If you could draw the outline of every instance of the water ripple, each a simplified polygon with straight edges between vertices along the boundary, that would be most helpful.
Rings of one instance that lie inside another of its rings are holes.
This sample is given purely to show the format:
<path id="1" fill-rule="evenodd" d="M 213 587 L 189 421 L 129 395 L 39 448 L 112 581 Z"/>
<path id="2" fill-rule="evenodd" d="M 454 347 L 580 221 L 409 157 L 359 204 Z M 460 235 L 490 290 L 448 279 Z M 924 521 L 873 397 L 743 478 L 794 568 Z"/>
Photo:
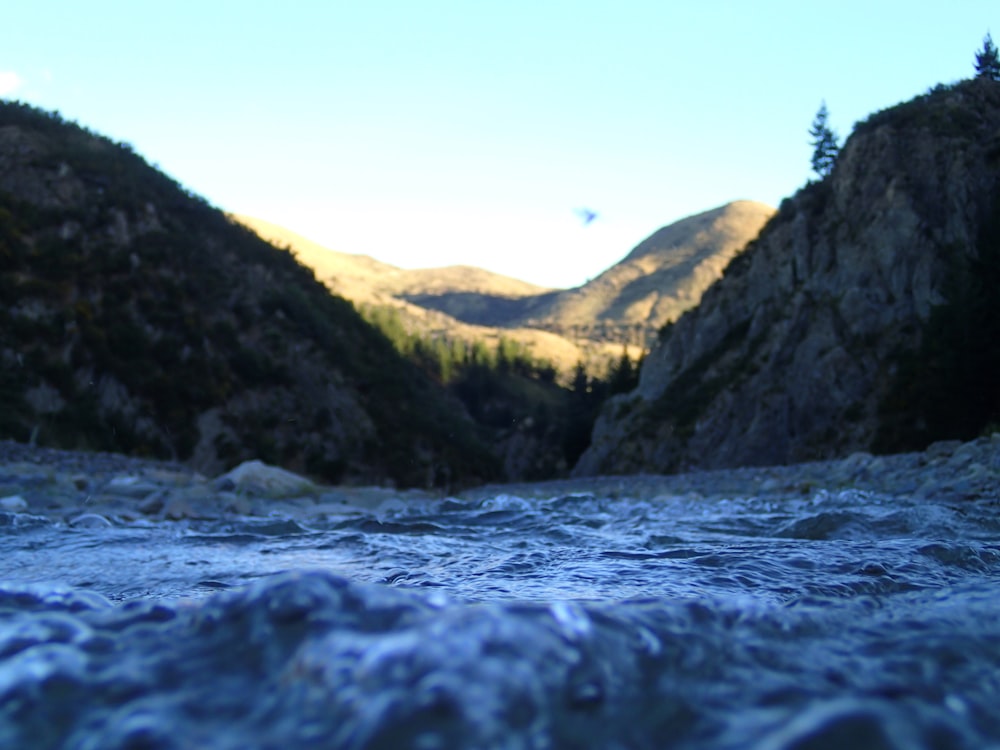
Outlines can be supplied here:
<path id="1" fill-rule="evenodd" d="M 808 748 L 978 748 L 1000 746 L 1000 552 L 995 507 L 892 499 L 864 492 L 818 492 L 784 498 L 665 496 L 652 501 L 581 494 L 538 499 L 501 495 L 476 502 L 449 499 L 386 503 L 371 514 L 348 509 L 323 516 L 130 525 L 122 521 L 64 524 L 0 517 L 0 746 L 47 748 L 186 747 L 441 748 L 662 747 L 797 750 Z"/>

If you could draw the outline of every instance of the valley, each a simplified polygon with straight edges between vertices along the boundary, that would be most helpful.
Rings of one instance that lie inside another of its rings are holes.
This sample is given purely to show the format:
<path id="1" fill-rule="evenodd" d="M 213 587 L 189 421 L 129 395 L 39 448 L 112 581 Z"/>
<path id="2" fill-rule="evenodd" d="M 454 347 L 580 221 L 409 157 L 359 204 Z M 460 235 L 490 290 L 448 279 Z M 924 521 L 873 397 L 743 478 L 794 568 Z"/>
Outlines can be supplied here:
<path id="1" fill-rule="evenodd" d="M 603 377 L 624 350 L 636 361 L 655 341 L 659 330 L 698 303 L 704 291 L 720 276 L 727 263 L 756 236 L 775 210 L 752 201 L 738 201 L 667 225 L 637 246 L 619 262 L 584 285 L 573 289 L 547 289 L 468 265 L 423 269 L 402 269 L 363 255 L 354 255 L 326 248 L 292 231 L 257 218 L 239 215 L 232 217 L 268 241 L 289 251 L 334 293 L 349 299 L 360 309 L 386 306 L 395 309 L 409 331 L 432 339 L 456 339 L 470 343 L 479 341 L 494 349 L 501 338 L 513 341 L 537 359 L 553 364 L 561 381 L 567 384 L 578 361 L 590 374 Z"/>
<path id="2" fill-rule="evenodd" d="M 995 80 L 980 78 L 946 86 L 869 116 L 847 139 L 830 170 L 774 208 L 740 200 L 682 219 L 658 230 L 597 277 L 574 289 L 546 289 L 470 266 L 410 270 L 327 248 L 262 219 L 225 214 L 147 163 L 129 147 L 25 104 L 0 104 L 0 437 L 44 446 L 172 459 L 211 474 L 255 458 L 334 483 L 451 488 L 488 482 L 793 463 L 863 452 L 919 450 L 938 439 L 974 439 L 1000 421 L 996 390 L 1000 330 L 993 298 L 1000 281 L 996 132 L 1000 132 L 1000 94 Z"/>

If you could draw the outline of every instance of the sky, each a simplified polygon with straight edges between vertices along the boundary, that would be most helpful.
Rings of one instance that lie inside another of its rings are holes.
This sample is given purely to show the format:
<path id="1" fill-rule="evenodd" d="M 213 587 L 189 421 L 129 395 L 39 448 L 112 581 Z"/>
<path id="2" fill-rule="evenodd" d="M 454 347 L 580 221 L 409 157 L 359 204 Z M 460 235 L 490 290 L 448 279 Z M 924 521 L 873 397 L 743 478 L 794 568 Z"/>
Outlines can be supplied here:
<path id="1" fill-rule="evenodd" d="M 151 163 L 219 208 L 271 221 L 341 252 L 362 253 L 407 269 L 467 263 L 544 286 L 567 288 L 581 284 L 625 257 L 636 244 L 663 225 L 741 198 L 777 205 L 811 179 L 808 127 L 823 101 L 841 139 L 866 115 L 972 74 L 974 56 L 991 26 L 1000 39 L 1000 6 L 993 0 L 914 1 L 872 0 L 819 4 L 798 1 L 540 0 L 239 0 L 173 0 L 161 3 L 105 0 L 34 0 L 4 5 L 0 27 L 0 96 L 39 106 L 133 147 Z"/>

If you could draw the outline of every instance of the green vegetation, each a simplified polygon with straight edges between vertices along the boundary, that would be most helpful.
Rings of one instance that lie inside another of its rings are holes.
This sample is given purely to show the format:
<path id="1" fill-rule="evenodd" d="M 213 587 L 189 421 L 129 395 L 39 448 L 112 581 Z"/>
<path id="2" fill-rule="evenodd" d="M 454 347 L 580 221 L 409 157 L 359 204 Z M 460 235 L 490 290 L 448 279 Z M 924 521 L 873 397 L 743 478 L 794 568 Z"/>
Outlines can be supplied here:
<path id="1" fill-rule="evenodd" d="M 429 338 L 407 331 L 397 310 L 388 306 L 374 306 L 361 309 L 362 316 L 386 336 L 398 352 L 413 362 L 439 382 L 446 385 L 461 377 L 462 373 L 472 367 L 481 366 L 491 370 L 510 372 L 525 377 L 551 383 L 555 381 L 556 369 L 550 362 L 534 358 L 527 348 L 510 339 L 501 337 L 493 350 L 481 341 L 469 342 L 459 338 L 447 337 Z"/>
<path id="2" fill-rule="evenodd" d="M 811 159 L 812 168 L 822 179 L 831 173 L 836 161 L 839 151 L 838 140 L 835 133 L 828 124 L 828 111 L 824 100 L 815 117 L 809 132 L 814 150 Z"/>
<path id="3" fill-rule="evenodd" d="M 610 396 L 632 390 L 637 384 L 641 362 L 633 361 L 625 348 L 606 373 L 591 376 L 580 362 L 576 367 L 571 386 L 565 389 L 556 383 L 556 368 L 549 362 L 534 358 L 526 348 L 503 336 L 492 348 L 481 341 L 471 342 L 443 337 L 431 339 L 407 331 L 398 312 L 392 307 L 372 307 L 361 310 L 364 317 L 380 330 L 399 352 L 442 385 L 459 400 L 487 440 L 494 445 L 501 445 L 516 438 L 531 440 L 537 457 L 527 474 L 508 479 L 534 480 L 552 478 L 566 472 L 589 445 L 593 426 L 602 405 Z"/>
<path id="4" fill-rule="evenodd" d="M 888 126 L 898 130 L 923 128 L 933 131 L 937 136 L 963 138 L 978 125 L 979 119 L 978 105 L 973 101 L 966 101 L 964 106 L 950 106 L 947 99 L 941 96 L 950 92 L 959 93 L 969 90 L 960 83 L 951 85 L 945 84 L 937 84 L 926 92 L 912 99 L 874 113 L 857 123 L 854 129 L 855 134 L 869 131 L 882 126 Z"/>
<path id="5" fill-rule="evenodd" d="M 949 84 L 939 83 L 931 87 L 923 94 L 890 107 L 874 112 L 855 124 L 853 133 L 858 134 L 888 125 L 895 129 L 928 128 L 940 136 L 951 137 L 963 137 L 975 129 L 985 108 L 993 107 L 998 94 L 990 88 L 969 87 L 967 82 L 961 81 Z M 1000 81 L 1000 55 L 989 34 L 983 39 L 983 49 L 975 54 L 975 81 L 991 82 Z M 955 101 L 942 96 L 949 93 L 961 95 L 961 106 L 955 106 Z"/>
<path id="6" fill-rule="evenodd" d="M 499 462 L 474 426 L 425 372 L 403 357 L 343 299 L 331 295 L 290 253 L 272 247 L 147 164 L 131 150 L 27 105 L 1 103 L 0 126 L 7 133 L 4 174 L 0 176 L 0 286 L 5 304 L 0 312 L 0 436 L 60 447 L 108 450 L 161 458 L 190 459 L 200 441 L 199 417 L 217 409 L 226 431 L 210 442 L 228 464 L 256 457 L 332 481 L 393 481 L 401 485 L 464 484 L 499 478 Z M 37 408 L 28 397 L 31 392 L 54 393 L 57 407 Z"/>
<path id="7" fill-rule="evenodd" d="M 1000 287 L 1000 201 L 998 197 L 988 209 L 974 253 L 956 247 L 952 253 L 950 274 L 945 286 L 946 302 L 934 309 L 922 333 L 922 343 L 918 351 L 902 353 L 899 358 L 898 371 L 891 390 L 880 406 L 880 428 L 873 445 L 880 453 L 922 449 L 933 441 L 947 439 L 971 440 L 1000 421 L 1000 308 L 997 304 L 997 291 Z"/>
<path id="8" fill-rule="evenodd" d="M 976 77 L 994 81 L 1000 81 L 1000 55 L 992 40 L 991 36 L 988 32 L 983 41 L 983 46 L 982 50 L 978 51 L 975 56 L 975 66 Z"/>
<path id="9" fill-rule="evenodd" d="M 459 485 L 504 478 L 503 464 L 512 451 L 535 458 L 516 467 L 518 479 L 542 479 L 564 474 L 587 446 L 598 410 L 609 395 L 633 388 L 639 368 L 625 352 L 609 371 L 595 378 L 582 370 L 571 389 L 558 386 L 555 368 L 508 338 L 491 345 L 408 335 L 395 311 L 380 308 L 364 311 L 372 326 L 347 301 L 331 295 L 289 252 L 276 249 L 149 166 L 126 145 L 113 143 L 48 113 L 13 103 L 0 106 L 0 124 L 22 142 L 0 184 L 0 285 L 6 304 L 0 315 L 0 435 L 47 445 L 185 460 L 206 449 L 198 420 L 213 411 L 224 429 L 206 443 L 228 466 L 253 457 L 332 481 L 393 481 L 402 485 Z"/>

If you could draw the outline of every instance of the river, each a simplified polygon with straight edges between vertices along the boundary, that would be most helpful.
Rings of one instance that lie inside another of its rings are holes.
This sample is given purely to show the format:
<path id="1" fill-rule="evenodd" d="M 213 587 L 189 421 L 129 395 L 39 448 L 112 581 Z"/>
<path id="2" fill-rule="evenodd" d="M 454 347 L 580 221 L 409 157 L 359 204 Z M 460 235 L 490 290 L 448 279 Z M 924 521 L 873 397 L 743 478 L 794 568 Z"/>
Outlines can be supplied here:
<path id="1" fill-rule="evenodd" d="M 773 750 L 1000 747 L 1000 518 L 995 497 L 964 501 L 821 487 L 758 493 L 629 495 L 621 492 L 512 493 L 386 501 L 376 507 L 296 517 L 288 514 L 167 521 L 84 514 L 73 521 L 27 512 L 0 513 L 0 748 L 131 748 L 749 748 Z"/>

